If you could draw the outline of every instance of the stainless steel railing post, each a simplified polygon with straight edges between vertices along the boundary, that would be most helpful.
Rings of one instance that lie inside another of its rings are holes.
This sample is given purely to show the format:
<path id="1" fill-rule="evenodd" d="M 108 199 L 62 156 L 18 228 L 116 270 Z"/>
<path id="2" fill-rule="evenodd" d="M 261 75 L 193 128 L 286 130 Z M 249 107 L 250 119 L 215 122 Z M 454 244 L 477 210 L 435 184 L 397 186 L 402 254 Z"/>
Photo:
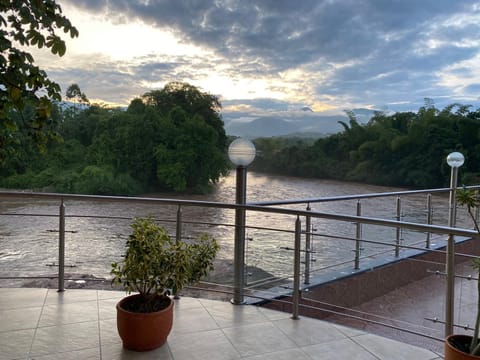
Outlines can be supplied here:
<path id="1" fill-rule="evenodd" d="M 479 221 L 480 213 L 480 207 L 476 206 L 478 207 L 475 207 L 475 218 L 477 222 Z M 475 190 L 475 192 L 477 200 L 480 198 L 480 194 L 479 190 Z"/>
<path id="2" fill-rule="evenodd" d="M 449 234 L 447 242 L 446 267 L 447 280 L 446 289 L 445 316 L 445 336 L 447 337 L 453 333 L 454 313 L 454 303 L 455 281 L 455 238 L 453 234 Z M 452 167 L 451 174 L 449 204 L 449 216 L 448 223 L 449 227 L 455 227 L 456 221 L 456 191 L 458 175 L 458 167 Z"/>
<path id="3" fill-rule="evenodd" d="M 301 248 L 300 250 L 301 244 L 301 223 L 300 218 L 298 215 L 295 224 L 295 233 L 294 256 L 294 269 L 293 290 L 293 294 L 292 298 L 293 302 L 292 307 L 293 308 L 292 313 L 292 319 L 297 320 L 299 319 L 299 313 L 300 291 L 300 257 Z"/>
<path id="4" fill-rule="evenodd" d="M 308 285 L 310 282 L 310 274 L 311 252 L 311 233 L 312 229 L 311 224 L 311 218 L 310 216 L 306 216 L 306 227 L 305 225 L 306 231 L 305 252 L 305 265 L 304 280 L 304 284 Z M 310 206 L 308 203 L 306 210 L 309 211 L 311 210 Z"/>
<path id="5" fill-rule="evenodd" d="M 59 261 L 58 272 L 58 292 L 64 292 L 65 266 L 65 207 L 64 202 L 62 197 L 61 202 L 59 209 L 59 258 L 58 263 Z"/>
<path id="6" fill-rule="evenodd" d="M 178 244 L 181 242 L 182 236 L 182 206 L 180 205 L 178 205 L 176 217 L 176 244 Z M 174 298 L 178 300 L 180 298 L 177 292 L 175 292 L 174 294 L 173 292 Z"/>
<path id="7" fill-rule="evenodd" d="M 245 264 L 245 232 L 246 214 L 244 208 L 235 208 L 235 222 L 234 245 L 234 281 L 233 298 L 231 302 L 236 305 L 244 304 Z M 246 202 L 246 191 L 247 171 L 245 166 L 238 166 L 236 176 L 236 204 L 244 205 Z"/>
<path id="8" fill-rule="evenodd" d="M 432 195 L 430 192 L 427 196 L 427 224 L 430 225 L 432 224 Z M 426 248 L 429 249 L 431 244 L 430 245 L 431 239 L 431 233 L 429 232 L 427 232 L 426 244 Z"/>
<path id="9" fill-rule="evenodd" d="M 182 209 L 181 205 L 178 205 L 177 213 L 176 218 L 176 241 L 177 245 L 181 240 L 182 232 Z"/>
<path id="10" fill-rule="evenodd" d="M 359 269 L 360 258 L 361 248 L 362 228 L 362 225 L 359 221 L 356 224 L 356 241 L 355 246 L 356 244 L 355 252 L 354 269 L 357 270 Z M 357 216 L 361 216 L 361 204 L 360 200 L 357 201 L 356 214 Z"/>
<path id="11" fill-rule="evenodd" d="M 395 257 L 399 257 L 400 247 L 401 228 L 400 227 L 396 227 L 396 232 L 395 251 Z M 398 197 L 396 199 L 396 219 L 397 221 L 401 221 L 401 199 L 402 198 Z"/>

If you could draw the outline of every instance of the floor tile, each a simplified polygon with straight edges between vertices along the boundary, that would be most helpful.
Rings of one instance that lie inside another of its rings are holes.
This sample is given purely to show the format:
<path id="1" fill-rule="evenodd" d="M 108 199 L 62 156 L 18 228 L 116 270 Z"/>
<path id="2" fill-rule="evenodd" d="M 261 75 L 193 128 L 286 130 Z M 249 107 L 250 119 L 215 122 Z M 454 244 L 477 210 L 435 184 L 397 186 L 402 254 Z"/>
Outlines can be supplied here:
<path id="1" fill-rule="evenodd" d="M 290 319 L 291 319 L 291 314 L 289 313 L 278 311 L 260 307 L 257 307 L 262 313 L 264 316 L 270 320 Z"/>
<path id="2" fill-rule="evenodd" d="M 102 360 L 99 347 L 94 347 L 96 348 L 65 352 L 40 356 L 36 355 L 29 357 L 29 359 L 34 360 Z"/>
<path id="3" fill-rule="evenodd" d="M 124 349 L 121 344 L 114 344 L 116 345 L 109 344 L 111 345 L 101 346 L 102 360 L 119 360 L 117 359 L 126 360 L 174 360 L 174 359 L 171 355 L 168 345 L 169 344 L 165 344 L 161 347 L 157 349 L 151 351 L 145 352 L 136 352 Z M 182 358 L 176 358 L 175 360 L 179 360 Z"/>
<path id="4" fill-rule="evenodd" d="M 78 322 L 93 321 L 98 321 L 98 306 L 97 301 L 87 301 L 83 302 L 78 302 L 66 303 L 55 305 L 44 306 L 40 319 L 39 327 L 50 326 L 60 324 L 66 324 Z"/>
<path id="5" fill-rule="evenodd" d="M 119 299 L 114 298 L 112 299 L 103 299 L 98 301 L 98 305 L 99 319 L 102 320 L 112 319 L 116 319 L 117 312 L 116 311 L 116 306 L 119 301 Z"/>
<path id="6" fill-rule="evenodd" d="M 347 336 L 343 334 L 331 324 L 326 322 L 321 322 L 317 320 L 306 317 L 303 317 L 298 320 L 286 319 L 273 321 L 273 324 L 276 326 L 285 334 L 299 346 L 304 346 L 322 343 L 345 338 Z"/>
<path id="7" fill-rule="evenodd" d="M 50 289 L 47 295 L 45 305 L 63 304 L 77 302 L 90 301 L 97 300 L 97 290 L 73 289 L 68 289 L 63 292 L 58 292 L 54 289 Z"/>
<path id="8" fill-rule="evenodd" d="M 351 339 L 361 345 L 369 351 L 381 359 L 398 360 L 408 359 L 423 360 L 432 360 L 432 352 L 424 349 L 412 346 L 385 338 L 369 334 L 365 334 Z"/>
<path id="9" fill-rule="evenodd" d="M 290 349 L 288 350 L 260 355 L 249 357 L 243 358 L 250 360 L 293 360 L 291 359 L 300 360 L 310 360 L 311 358 L 306 355 L 302 350 L 298 349 Z"/>
<path id="10" fill-rule="evenodd" d="M 238 326 L 246 324 L 264 323 L 268 321 L 268 320 L 258 308 L 251 306 L 234 306 L 229 303 L 217 302 L 217 305 L 213 304 L 205 308 L 219 326 L 222 328 Z"/>
<path id="11" fill-rule="evenodd" d="M 202 303 L 199 299 L 195 298 L 181 297 L 180 299 L 176 299 L 174 307 L 179 310 L 184 310 L 194 308 L 201 308 L 203 307 Z"/>
<path id="12" fill-rule="evenodd" d="M 240 359 L 239 353 L 235 349 L 225 335 L 221 330 L 213 330 L 187 334 L 171 334 L 168 340 L 168 344 L 175 359 L 204 360 L 221 360 Z"/>
<path id="13" fill-rule="evenodd" d="M 0 309 L 2 310 L 23 308 L 30 307 L 39 307 L 43 306 L 48 290 L 46 289 L 37 289 L 23 288 L 19 289 L 5 288 L 0 288 Z"/>
<path id="14" fill-rule="evenodd" d="M 100 320 L 100 339 L 101 345 L 121 344 L 122 340 L 118 334 L 117 325 L 116 319 L 110 319 L 106 320 Z"/>
<path id="15" fill-rule="evenodd" d="M 360 347 L 350 339 L 343 339 L 309 346 L 301 348 L 305 353 L 309 355 L 312 360 L 337 360 L 341 359 L 356 360 L 378 360 L 380 359 Z M 382 358 L 382 360 L 390 360 L 390 358 Z"/>
<path id="16" fill-rule="evenodd" d="M 30 329 L 36 327 L 38 323 L 42 309 L 41 307 L 37 307 L 33 308 L 24 308 L 20 309 L 0 310 L 0 332 L 15 330 Z"/>
<path id="17" fill-rule="evenodd" d="M 173 329 L 172 330 L 173 333 L 190 333 L 209 330 L 217 329 L 219 328 L 217 324 L 205 308 L 201 307 L 199 308 L 194 307 L 190 308 L 181 310 L 177 308 L 174 311 Z"/>
<path id="18" fill-rule="evenodd" d="M 34 340 L 31 353 L 34 355 L 44 355 L 59 352 L 59 353 L 93 348 L 95 347 L 99 348 L 99 336 L 98 321 L 93 322 L 87 322 L 38 328 Z"/>
<path id="19" fill-rule="evenodd" d="M 362 335 L 366 333 L 363 331 L 345 326 L 334 324 L 333 324 L 337 330 L 338 330 L 345 335 L 349 337 L 352 337 Z"/>
<path id="20" fill-rule="evenodd" d="M 296 347 L 295 343 L 291 340 L 272 324 L 270 323 L 263 323 L 261 324 L 247 325 L 239 327 L 227 328 L 223 330 L 230 341 L 239 353 L 243 357 L 250 356 L 259 355 L 267 353 L 271 353 L 276 351 L 290 349 Z"/>
<path id="21" fill-rule="evenodd" d="M 26 356 L 29 352 L 31 347 L 34 335 L 35 329 L 29 329 L 27 330 L 21 330 L 4 332 L 0 332 L 0 358 L 5 359 L 9 359 L 26 358 Z"/>
<path id="22" fill-rule="evenodd" d="M 103 290 L 98 290 L 97 292 L 97 296 L 99 300 L 114 299 L 116 299 L 118 301 L 124 297 L 127 296 L 127 293 L 123 291 Z"/>

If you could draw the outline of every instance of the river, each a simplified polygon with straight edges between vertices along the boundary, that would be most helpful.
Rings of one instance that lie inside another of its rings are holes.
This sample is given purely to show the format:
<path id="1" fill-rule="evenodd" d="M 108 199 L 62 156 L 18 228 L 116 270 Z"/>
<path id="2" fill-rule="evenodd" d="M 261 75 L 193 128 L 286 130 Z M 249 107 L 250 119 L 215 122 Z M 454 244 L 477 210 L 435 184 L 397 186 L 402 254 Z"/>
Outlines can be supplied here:
<path id="1" fill-rule="evenodd" d="M 130 230 L 129 225 L 131 217 L 151 215 L 160 219 L 175 219 L 176 208 L 139 204 L 110 203 L 90 201 L 66 201 L 66 256 L 67 272 L 77 274 L 90 274 L 100 277 L 108 277 L 111 263 L 120 260 Z M 0 207 L 0 276 L 35 276 L 55 272 L 53 265 L 58 262 L 58 201 L 1 199 Z M 290 232 L 294 230 L 294 218 L 276 216 L 266 213 L 247 213 L 247 225 L 262 229 L 247 228 L 246 258 L 247 266 L 260 268 L 277 276 L 285 275 L 291 271 L 293 253 L 285 248 L 293 246 L 293 234 L 289 232 L 273 232 L 264 228 L 280 228 Z M 267 175 L 249 172 L 247 182 L 247 202 L 293 199 L 398 191 L 402 189 L 336 181 Z M 319 268 L 327 267 L 342 261 L 353 259 L 354 241 L 345 241 L 321 235 L 327 234 L 336 236 L 353 237 L 355 233 L 355 225 L 322 220 L 314 220 L 312 226 L 318 235 L 314 239 L 313 266 Z M 233 228 L 227 224 L 233 224 L 233 210 L 189 208 L 184 210 L 184 219 L 224 225 L 206 226 L 188 224 L 184 225 L 183 236 L 188 237 L 206 231 L 218 239 L 221 246 L 219 259 L 233 259 Z M 181 199 L 191 199 L 231 203 L 235 201 L 235 177 L 233 171 L 229 176 L 222 178 L 211 194 L 191 196 L 173 196 L 169 194 L 148 194 L 152 196 Z M 402 199 L 402 220 L 426 223 L 426 195 L 416 195 Z M 362 201 L 362 215 L 394 219 L 396 215 L 395 197 Z M 318 204 L 312 204 L 312 210 L 356 215 L 356 201 L 343 201 Z M 363 228 L 363 238 L 394 242 L 396 235 L 395 230 L 371 226 Z M 447 213 L 447 196 L 437 196 L 434 201 L 434 224 L 446 225 Z M 402 243 L 414 243 L 425 238 L 425 234 L 401 232 Z M 364 245 L 363 256 L 388 248 L 375 245 Z M 165 223 L 170 232 L 174 233 L 175 223 Z M 47 214 L 52 216 L 19 216 L 19 214 Z M 298 209 L 305 209 L 305 205 L 296 205 Z"/>

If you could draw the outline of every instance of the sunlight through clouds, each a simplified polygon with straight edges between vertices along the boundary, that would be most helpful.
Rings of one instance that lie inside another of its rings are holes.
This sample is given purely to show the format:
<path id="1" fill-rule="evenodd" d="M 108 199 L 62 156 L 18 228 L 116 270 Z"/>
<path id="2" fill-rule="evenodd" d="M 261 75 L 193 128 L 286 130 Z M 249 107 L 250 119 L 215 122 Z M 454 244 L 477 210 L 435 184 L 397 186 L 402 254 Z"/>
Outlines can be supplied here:
<path id="1" fill-rule="evenodd" d="M 80 32 L 79 39 L 68 39 L 68 50 L 74 54 L 97 53 L 108 54 L 112 60 L 123 60 L 128 61 L 145 55 L 156 54 L 161 54 L 169 56 L 177 56 L 181 55 L 192 56 L 205 53 L 201 48 L 190 44 L 181 43 L 175 37 L 173 33 L 155 28 L 139 21 L 114 23 L 103 16 L 99 15 L 95 16 L 68 6 L 64 6 L 64 11 L 71 19 Z"/>
<path id="2" fill-rule="evenodd" d="M 476 0 L 405 0 L 401 2 L 378 2 L 371 0 L 359 2 L 305 0 L 300 2 L 275 1 L 250 3 L 239 0 L 208 0 L 196 2 L 181 0 L 138 1 L 134 0 L 58 0 L 65 14 L 80 31 L 79 38 L 67 41 L 67 55 L 60 59 L 35 51 L 35 59 L 63 89 L 76 82 L 88 96 L 109 103 L 127 105 L 132 99 L 172 81 L 184 81 L 220 97 L 225 104 L 224 111 L 237 109 L 243 119 L 249 118 L 248 109 L 271 111 L 267 106 L 284 104 L 285 117 L 291 116 L 288 109 L 311 108 L 314 112 L 343 114 L 343 110 L 357 108 L 397 111 L 415 111 L 422 105 L 425 97 L 432 98 L 440 108 L 454 102 L 470 102 L 478 108 L 480 42 L 477 35 L 480 31 L 480 7 Z"/>

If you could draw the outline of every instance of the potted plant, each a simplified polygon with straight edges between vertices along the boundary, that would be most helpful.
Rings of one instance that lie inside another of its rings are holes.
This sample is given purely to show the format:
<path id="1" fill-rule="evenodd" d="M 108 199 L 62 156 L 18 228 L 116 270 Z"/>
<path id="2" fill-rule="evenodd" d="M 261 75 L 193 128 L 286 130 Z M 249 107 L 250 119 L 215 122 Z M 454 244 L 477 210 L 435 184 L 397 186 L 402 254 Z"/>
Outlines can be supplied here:
<path id="1" fill-rule="evenodd" d="M 134 292 L 138 293 L 124 298 L 117 304 L 117 327 L 124 347 L 131 350 L 142 351 L 152 350 L 164 344 L 171 329 L 173 320 L 173 301 L 169 295 L 176 294 L 185 286 L 191 283 L 199 281 L 208 271 L 213 269 L 213 262 L 219 247 L 215 239 L 207 235 L 202 235 L 193 243 L 177 242 L 171 239 L 165 228 L 155 224 L 152 218 L 147 218 L 136 218 L 131 225 L 132 232 L 127 241 L 124 259 L 121 263 L 113 263 L 111 273 L 113 277 L 112 284 L 120 284 L 128 294 Z"/>
<path id="2" fill-rule="evenodd" d="M 477 270 L 477 312 L 473 336 L 455 334 L 448 336 L 445 342 L 445 360 L 457 360 L 480 359 L 480 344 L 479 340 L 480 318 L 480 259 L 477 258 L 472 261 L 472 266 Z M 457 190 L 457 194 L 456 198 L 459 205 L 466 206 L 468 212 L 473 222 L 476 231 L 480 234 L 480 228 L 475 216 L 474 211 L 480 204 L 479 198 L 474 190 L 464 188 Z"/>

